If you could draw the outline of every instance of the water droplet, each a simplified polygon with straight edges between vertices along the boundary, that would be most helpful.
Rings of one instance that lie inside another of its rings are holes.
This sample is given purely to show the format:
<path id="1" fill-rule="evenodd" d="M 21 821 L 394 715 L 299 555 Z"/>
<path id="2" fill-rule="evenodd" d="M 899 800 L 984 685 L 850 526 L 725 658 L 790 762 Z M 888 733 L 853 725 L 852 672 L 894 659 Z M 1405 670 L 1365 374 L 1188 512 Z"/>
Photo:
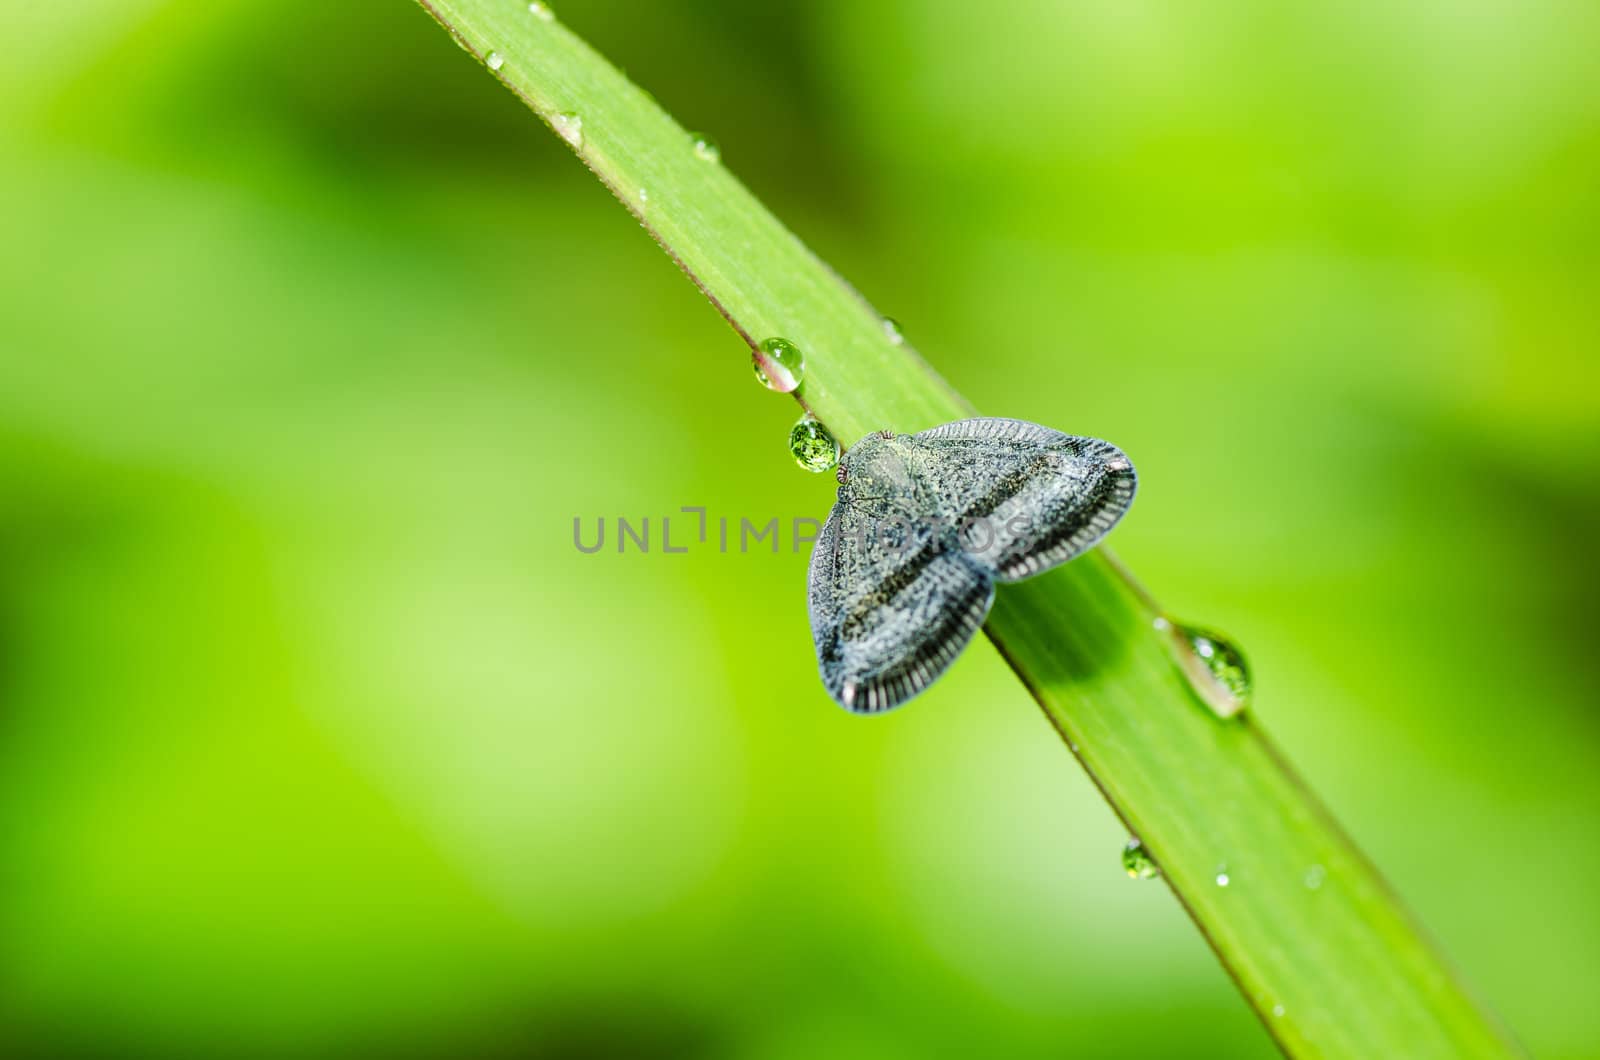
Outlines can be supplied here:
<path id="1" fill-rule="evenodd" d="M 490 51 L 486 58 L 486 64 L 491 71 L 499 71 L 504 64 L 504 58 L 497 52 Z"/>
<path id="2" fill-rule="evenodd" d="M 900 326 L 897 321 L 890 317 L 883 317 L 882 322 L 883 330 L 890 343 L 897 346 L 904 343 L 904 335 Z"/>
<path id="3" fill-rule="evenodd" d="M 1282 1004 L 1278 1004 L 1273 1007 L 1272 1013 L 1274 1017 L 1282 1017 L 1285 1013 L 1285 1009 Z"/>
<path id="4" fill-rule="evenodd" d="M 1314 890 L 1320 889 L 1326 878 L 1326 869 L 1320 864 L 1314 864 L 1307 869 L 1303 879 L 1304 884 L 1307 889 Z"/>
<path id="5" fill-rule="evenodd" d="M 1215 882 L 1217 886 L 1225 888 L 1229 886 L 1231 882 L 1231 878 L 1225 865 L 1218 867 L 1215 876 Z"/>
<path id="6" fill-rule="evenodd" d="M 691 133 L 693 150 L 696 156 L 705 161 L 715 163 L 720 162 L 720 148 L 715 140 L 702 133 Z"/>
<path id="7" fill-rule="evenodd" d="M 766 388 L 782 393 L 791 393 L 801 384 L 804 371 L 804 358 L 800 349 L 786 339 L 778 337 L 762 340 L 753 356 L 753 366 L 757 380 Z"/>
<path id="8" fill-rule="evenodd" d="M 1130 838 L 1123 848 L 1121 856 L 1122 866 L 1130 878 L 1139 879 L 1149 879 L 1159 875 L 1159 867 L 1138 838 Z"/>
<path id="9" fill-rule="evenodd" d="M 1231 717 L 1248 707 L 1252 692 L 1251 678 L 1247 662 L 1236 644 L 1218 633 L 1159 617 L 1155 621 L 1156 629 L 1170 634 L 1174 658 L 1193 689 L 1214 713 L 1223 718 Z"/>
<path id="10" fill-rule="evenodd" d="M 647 189 L 641 187 L 639 191 L 639 198 L 641 203 L 645 203 L 648 202 L 649 197 Z"/>
<path id="11" fill-rule="evenodd" d="M 574 112 L 564 112 L 557 115 L 554 122 L 555 128 L 559 135 L 575 148 L 581 149 L 583 142 L 583 125 L 581 117 Z"/>
<path id="12" fill-rule="evenodd" d="M 840 445 L 823 424 L 808 414 L 800 419 L 792 428 L 789 435 L 789 449 L 801 469 L 821 474 L 833 469 L 838 463 L 841 453 Z"/>
<path id="13" fill-rule="evenodd" d="M 542 21 L 549 22 L 553 20 L 554 16 L 553 10 L 544 3 L 536 2 L 529 3 L 529 12 Z"/>

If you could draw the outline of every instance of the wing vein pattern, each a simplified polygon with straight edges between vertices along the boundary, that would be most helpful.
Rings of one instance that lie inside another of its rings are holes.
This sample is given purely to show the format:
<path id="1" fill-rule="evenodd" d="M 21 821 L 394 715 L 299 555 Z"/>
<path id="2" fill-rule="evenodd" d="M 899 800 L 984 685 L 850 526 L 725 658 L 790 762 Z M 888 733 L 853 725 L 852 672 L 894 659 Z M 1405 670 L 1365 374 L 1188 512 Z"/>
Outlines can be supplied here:
<path id="1" fill-rule="evenodd" d="M 996 582 L 1018 581 L 1057 566 L 1093 547 L 1130 508 L 1136 489 L 1136 475 L 1127 457 L 1111 444 L 1012 419 L 977 418 L 950 423 L 913 435 L 873 434 L 852 447 L 841 462 L 839 496 L 813 547 L 808 588 L 811 623 L 824 687 L 837 702 L 853 712 L 878 713 L 902 704 L 942 675 L 981 627 L 993 601 Z"/>

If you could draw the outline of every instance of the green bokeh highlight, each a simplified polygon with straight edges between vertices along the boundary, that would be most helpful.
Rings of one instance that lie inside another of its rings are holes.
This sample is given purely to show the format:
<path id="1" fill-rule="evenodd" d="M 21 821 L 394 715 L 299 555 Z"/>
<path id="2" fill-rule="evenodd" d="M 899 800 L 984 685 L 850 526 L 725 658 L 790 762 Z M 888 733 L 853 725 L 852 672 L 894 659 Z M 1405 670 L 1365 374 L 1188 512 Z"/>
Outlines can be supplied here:
<path id="1" fill-rule="evenodd" d="M 796 406 L 750 386 L 747 349 L 553 137 L 409 3 L 91 0 L 0 14 L 15 57 L 0 74 L 0 756 L 0 1049 L 76 1055 L 275 1054 L 847 1056 L 1271 1055 L 1266 1039 L 1164 887 L 1127 881 L 1116 822 L 991 649 L 981 644 L 912 708 L 875 720 L 839 712 L 816 682 L 789 519 L 825 514 L 833 482 L 797 471 L 785 444 Z M 1113 440 L 1138 463 L 1142 496 L 1116 535 L 1119 553 L 1172 611 L 1230 631 L 1251 658 L 1258 714 L 1475 985 L 1542 1058 L 1600 1053 L 1600 909 L 1596 903 L 1600 672 L 1589 644 L 1600 519 L 1600 389 L 1596 385 L 1600 15 L 1581 4 L 1032 4 L 638 5 L 567 2 L 557 13 L 722 150 L 722 161 L 886 312 L 979 408 Z M 780 551 L 660 553 L 660 518 L 691 540 L 685 505 L 787 527 Z M 652 519 L 652 554 L 575 551 L 572 522 Z"/>

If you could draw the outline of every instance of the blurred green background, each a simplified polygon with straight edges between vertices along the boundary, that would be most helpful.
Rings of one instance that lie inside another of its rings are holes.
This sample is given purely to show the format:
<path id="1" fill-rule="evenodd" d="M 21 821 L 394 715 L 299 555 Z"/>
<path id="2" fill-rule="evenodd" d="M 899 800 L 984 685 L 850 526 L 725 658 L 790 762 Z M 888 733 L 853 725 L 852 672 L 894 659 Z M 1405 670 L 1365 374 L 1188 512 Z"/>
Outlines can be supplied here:
<path id="1" fill-rule="evenodd" d="M 81 0 L 5 6 L 0 124 L 0 1053 L 73 1056 L 1266 1056 L 1271 1045 L 1165 887 L 1122 876 L 1117 822 L 990 647 L 979 643 L 931 694 L 885 719 L 846 716 L 819 689 L 802 602 L 805 554 L 578 555 L 572 518 L 659 516 L 696 503 L 733 518 L 824 514 L 833 482 L 797 471 L 782 444 L 797 408 L 752 383 L 746 349 L 568 151 L 407 0 Z M 1142 498 L 1115 538 L 1121 555 L 1175 613 L 1235 632 L 1258 670 L 1258 714 L 1479 990 L 1541 1057 L 1599 1056 L 1600 666 L 1593 647 L 1600 515 L 1600 63 L 1600 12 L 1589 0 L 1147 3 L 565 2 L 556 11 L 691 127 L 717 135 L 727 165 L 884 311 L 979 408 L 1115 440 L 1140 466 Z"/>

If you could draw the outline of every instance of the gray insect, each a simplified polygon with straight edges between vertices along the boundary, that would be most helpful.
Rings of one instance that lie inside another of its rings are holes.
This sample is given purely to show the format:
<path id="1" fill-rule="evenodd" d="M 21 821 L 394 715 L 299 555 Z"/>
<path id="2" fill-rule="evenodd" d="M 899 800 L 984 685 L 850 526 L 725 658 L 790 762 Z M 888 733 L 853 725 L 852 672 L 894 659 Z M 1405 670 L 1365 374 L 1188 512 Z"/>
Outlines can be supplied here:
<path id="1" fill-rule="evenodd" d="M 838 467 L 838 497 L 815 543 L 808 576 L 810 619 L 824 687 L 839 704 L 853 712 L 874 713 L 893 709 L 919 693 L 944 672 L 980 628 L 993 602 L 996 582 L 1016 582 L 1070 560 L 1096 544 L 1130 508 L 1136 489 L 1136 473 L 1127 457 L 1111 444 L 1012 419 L 978 418 L 954 422 L 909 436 L 883 430 L 852 446 Z"/>

